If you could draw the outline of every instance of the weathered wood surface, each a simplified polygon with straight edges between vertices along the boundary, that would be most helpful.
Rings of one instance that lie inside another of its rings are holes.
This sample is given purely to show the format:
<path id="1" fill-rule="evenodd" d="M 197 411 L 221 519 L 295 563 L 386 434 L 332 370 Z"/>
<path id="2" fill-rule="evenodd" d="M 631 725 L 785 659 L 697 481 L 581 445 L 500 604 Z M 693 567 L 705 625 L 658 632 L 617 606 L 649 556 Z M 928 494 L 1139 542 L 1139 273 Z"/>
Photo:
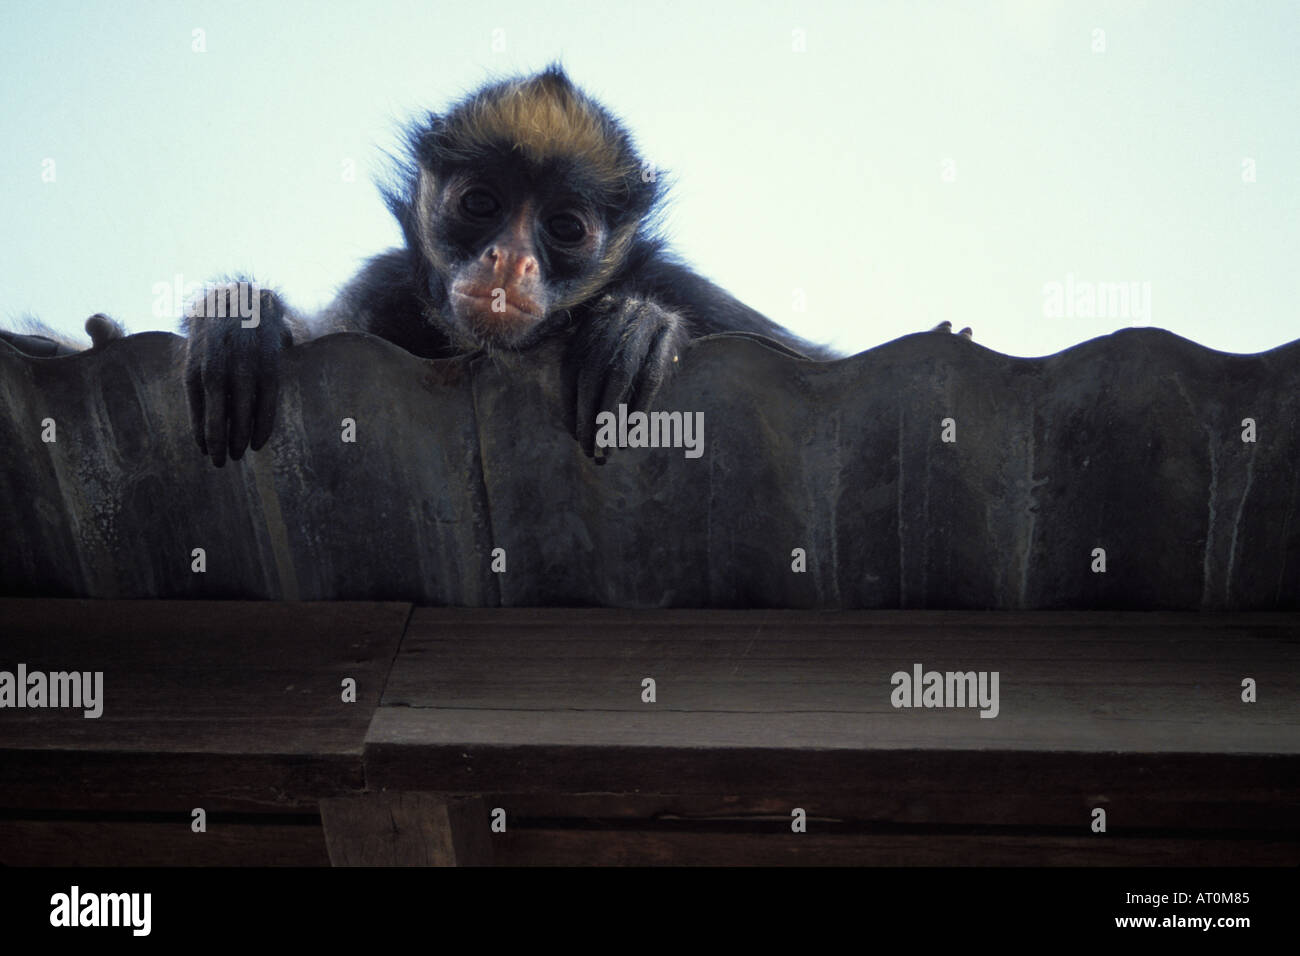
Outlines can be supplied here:
<path id="1" fill-rule="evenodd" d="M 520 830 L 495 837 L 497 860 L 516 866 L 694 866 L 1001 866 L 1295 866 L 1300 857 L 1296 843 L 1253 841 L 1207 837 L 1168 839 L 1038 835 L 1034 834 L 949 834 L 773 833 L 767 835 L 595 828 L 580 830 Z"/>
<path id="2" fill-rule="evenodd" d="M 1221 354 L 1159 329 L 1125 329 L 1044 358 L 1011 358 L 954 335 L 913 334 L 842 361 L 822 364 L 798 360 L 749 339 L 721 336 L 693 342 L 656 406 L 705 415 L 705 454 L 688 460 L 680 449 L 622 449 L 603 467 L 585 458 L 567 430 L 572 411 L 561 372 L 563 343 L 468 362 L 424 361 L 370 335 L 329 335 L 287 352 L 275 431 L 268 447 L 218 471 L 195 448 L 179 378 L 176 336 L 147 332 L 76 357 L 33 359 L 0 343 L 0 443 L 9 457 L 0 474 L 0 594 L 40 596 L 407 600 L 429 605 L 679 607 L 1157 609 L 1296 610 L 1300 602 L 1300 340 L 1254 356 Z M 210 554 L 207 574 L 191 574 L 188 555 L 198 545 Z M 509 573 L 492 574 L 489 554 L 499 546 L 507 552 Z M 1096 547 L 1107 549 L 1107 573 L 1089 568 Z M 807 551 L 807 573 L 790 570 L 794 548 Z M 339 440 L 344 418 L 356 421 L 357 442 Z M 1256 421 L 1256 442 L 1242 442 L 1245 418 Z M 940 440 L 947 418 L 955 422 L 956 442 Z M 57 424 L 57 442 L 44 441 L 46 418 Z"/>
<path id="3" fill-rule="evenodd" d="M 367 784 L 372 788 L 537 794 L 635 792 L 698 796 L 696 808 L 732 797 L 743 814 L 782 793 L 803 804 L 825 794 L 832 814 L 858 819 L 934 823 L 1080 824 L 1094 806 L 1107 808 L 1113 827 L 1300 828 L 1300 634 L 1300 619 L 1293 615 L 893 612 L 678 612 L 416 609 L 366 742 Z M 927 669 L 1000 671 L 1000 714 L 985 720 L 973 709 L 894 709 L 889 676 L 918 662 Z M 1242 704 L 1240 681 L 1249 675 L 1259 682 L 1259 703 Z M 657 681 L 657 703 L 641 702 L 641 680 Z"/>
<path id="4" fill-rule="evenodd" d="M 331 863 L 335 866 L 475 866 L 492 864 L 493 854 L 487 809 L 480 797 L 447 797 L 439 794 L 374 792 L 355 796 L 327 798 L 321 801 L 321 814 Z"/>
<path id="5" fill-rule="evenodd" d="M 31 670 L 103 671 L 105 702 L 102 717 L 87 720 L 80 710 L 0 709 L 0 807 L 55 808 L 117 808 L 135 811 L 189 809 L 314 811 L 320 796 L 362 789 L 362 742 L 411 609 L 400 603 L 101 602 L 0 599 L 0 669 L 11 670 L 21 661 Z M 356 679 L 357 702 L 342 702 L 342 680 Z"/>
<path id="6" fill-rule="evenodd" d="M 182 862 L 260 863 L 324 863 L 373 865 L 471 863 L 850 863 L 1300 864 L 1300 616 L 1290 614 L 687 611 L 415 609 L 397 605 L 42 601 L 0 600 L 0 668 L 105 670 L 105 712 L 97 721 L 64 711 L 0 709 L 0 863 Z M 920 662 L 926 670 L 998 670 L 1000 716 L 983 720 L 976 709 L 894 709 L 890 675 Z M 188 810 L 198 805 L 217 815 L 206 836 L 188 833 Z M 342 704 L 340 681 L 357 677 L 359 703 Z M 808 834 L 788 832 L 793 807 L 807 810 Z M 1240 702 L 1243 677 L 1258 681 L 1258 704 Z M 488 834 L 489 813 L 506 810 L 507 833 Z M 1089 833 L 1092 810 L 1106 809 L 1108 833 Z M 656 703 L 640 700 L 645 676 L 656 679 Z"/>
<path id="7" fill-rule="evenodd" d="M 321 823 L 248 822 L 239 820 L 211 821 L 207 832 L 199 834 L 190 831 L 188 815 L 181 814 L 172 822 L 134 822 L 109 819 L 94 820 L 0 819 L 0 866 L 327 866 L 329 862 Z"/>

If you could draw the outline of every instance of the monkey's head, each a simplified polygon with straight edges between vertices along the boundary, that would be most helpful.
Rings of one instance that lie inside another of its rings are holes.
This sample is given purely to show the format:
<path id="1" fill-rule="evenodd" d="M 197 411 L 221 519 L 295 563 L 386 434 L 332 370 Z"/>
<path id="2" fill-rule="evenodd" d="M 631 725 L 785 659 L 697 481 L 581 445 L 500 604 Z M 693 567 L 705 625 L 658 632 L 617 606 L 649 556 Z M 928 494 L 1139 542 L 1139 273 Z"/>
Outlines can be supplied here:
<path id="1" fill-rule="evenodd" d="M 627 132 L 609 112 L 578 90 L 557 65 L 539 74 L 486 87 L 441 115 L 433 115 L 410 132 L 411 160 L 402 189 L 387 193 L 389 204 L 401 224 L 432 305 L 461 339 L 471 345 L 521 348 L 567 320 L 568 312 L 617 279 L 634 244 L 644 232 L 659 195 L 658 177 L 647 174 Z"/>

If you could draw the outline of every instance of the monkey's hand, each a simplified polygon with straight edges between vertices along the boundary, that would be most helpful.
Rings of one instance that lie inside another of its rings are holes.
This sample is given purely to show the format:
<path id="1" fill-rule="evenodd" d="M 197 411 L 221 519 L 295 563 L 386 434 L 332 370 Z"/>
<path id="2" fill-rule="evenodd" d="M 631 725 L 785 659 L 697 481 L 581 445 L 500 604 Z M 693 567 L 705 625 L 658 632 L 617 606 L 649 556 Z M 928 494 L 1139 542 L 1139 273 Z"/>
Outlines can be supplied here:
<path id="1" fill-rule="evenodd" d="M 676 366 L 679 352 L 689 338 L 686 322 L 679 314 L 641 297 L 606 295 L 595 302 L 592 312 L 580 323 L 570 344 L 568 355 L 569 373 L 566 378 L 575 392 L 575 436 L 588 456 L 595 457 L 596 417 L 602 410 L 616 413 L 619 403 L 628 405 L 628 411 L 648 411 L 650 403 Z"/>
<path id="2" fill-rule="evenodd" d="M 282 351 L 292 343 L 288 313 L 278 295 L 249 283 L 237 282 L 211 288 L 188 306 L 185 321 L 187 340 L 184 374 L 193 434 L 203 454 L 210 456 L 214 465 L 221 468 L 227 458 L 239 460 L 248 446 L 258 451 L 270 437 L 276 411 Z"/>

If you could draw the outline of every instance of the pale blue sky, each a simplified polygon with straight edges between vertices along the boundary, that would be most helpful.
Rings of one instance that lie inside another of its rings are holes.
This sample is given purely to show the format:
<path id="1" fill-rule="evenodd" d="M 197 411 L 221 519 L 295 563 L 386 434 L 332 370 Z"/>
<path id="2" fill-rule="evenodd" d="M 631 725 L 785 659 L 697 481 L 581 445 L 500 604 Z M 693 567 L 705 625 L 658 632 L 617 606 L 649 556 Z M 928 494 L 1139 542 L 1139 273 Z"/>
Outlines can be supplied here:
<path id="1" fill-rule="evenodd" d="M 628 121 L 648 155 L 674 174 L 671 238 L 698 268 L 753 306 L 801 333 L 855 352 L 946 319 L 975 326 L 977 341 L 1013 355 L 1042 355 L 1127 324 L 1122 318 L 1069 319 L 1044 316 L 1046 282 L 1150 282 L 1153 323 L 1223 351 L 1256 352 L 1300 337 L 1300 2 L 828 2 L 707 3 L 179 2 L 8 2 L 0 11 L 0 321 L 28 311 L 77 334 L 86 315 L 105 310 L 136 330 L 175 327 L 174 318 L 153 315 L 155 283 L 248 270 L 305 309 L 322 305 L 364 258 L 400 238 L 371 182 L 405 117 L 443 104 L 491 76 L 539 68 L 554 59 Z M 207 53 L 191 52 L 194 29 L 205 30 Z M 357 162 L 356 182 L 341 181 L 343 161 Z M 1242 182 L 1246 159 L 1254 160 L 1256 182 Z M 792 51 L 795 30 L 806 35 L 806 52 Z M 54 159 L 55 182 L 41 181 L 47 159 Z"/>

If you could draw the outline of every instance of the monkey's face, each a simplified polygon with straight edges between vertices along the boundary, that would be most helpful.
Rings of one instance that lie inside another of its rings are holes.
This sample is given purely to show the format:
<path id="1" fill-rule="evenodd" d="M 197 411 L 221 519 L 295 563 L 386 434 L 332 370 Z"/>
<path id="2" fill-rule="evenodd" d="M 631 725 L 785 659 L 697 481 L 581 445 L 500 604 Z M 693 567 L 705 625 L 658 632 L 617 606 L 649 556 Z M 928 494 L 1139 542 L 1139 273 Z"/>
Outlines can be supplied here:
<path id="1" fill-rule="evenodd" d="M 530 177 L 481 169 L 453 174 L 447 178 L 428 222 L 429 260 L 446 293 L 447 317 L 462 334 L 479 344 L 507 348 L 523 348 L 565 319 L 564 311 L 591 295 L 593 283 L 598 286 L 608 230 L 604 215 L 577 190 L 567 187 L 562 177 Z"/>

